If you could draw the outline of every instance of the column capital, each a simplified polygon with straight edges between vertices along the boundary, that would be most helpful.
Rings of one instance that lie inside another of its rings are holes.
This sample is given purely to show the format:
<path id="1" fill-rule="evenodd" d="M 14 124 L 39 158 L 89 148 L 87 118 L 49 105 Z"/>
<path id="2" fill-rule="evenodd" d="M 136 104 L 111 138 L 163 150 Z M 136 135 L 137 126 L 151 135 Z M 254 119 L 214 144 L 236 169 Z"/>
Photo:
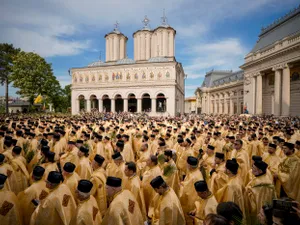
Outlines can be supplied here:
<path id="1" fill-rule="evenodd" d="M 288 64 L 279 64 L 275 65 L 272 69 L 272 71 L 275 71 L 284 69 L 286 66 L 284 66 Z"/>

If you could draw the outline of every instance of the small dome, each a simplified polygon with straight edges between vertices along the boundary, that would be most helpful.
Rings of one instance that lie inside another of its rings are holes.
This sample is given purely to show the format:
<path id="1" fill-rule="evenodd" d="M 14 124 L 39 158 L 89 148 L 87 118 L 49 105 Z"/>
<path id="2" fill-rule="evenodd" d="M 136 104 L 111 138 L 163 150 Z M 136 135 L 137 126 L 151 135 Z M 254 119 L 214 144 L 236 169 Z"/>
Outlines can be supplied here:
<path id="1" fill-rule="evenodd" d="M 167 58 L 160 56 L 156 57 L 153 57 L 148 60 L 148 62 L 168 62 L 169 60 Z"/>
<path id="2" fill-rule="evenodd" d="M 100 60 L 95 62 L 94 62 L 88 65 L 88 67 L 93 67 L 102 66 L 106 64 Z"/>
<path id="3" fill-rule="evenodd" d="M 123 58 L 125 59 L 121 59 L 116 62 L 116 64 L 135 64 L 135 60 L 128 58 Z"/>

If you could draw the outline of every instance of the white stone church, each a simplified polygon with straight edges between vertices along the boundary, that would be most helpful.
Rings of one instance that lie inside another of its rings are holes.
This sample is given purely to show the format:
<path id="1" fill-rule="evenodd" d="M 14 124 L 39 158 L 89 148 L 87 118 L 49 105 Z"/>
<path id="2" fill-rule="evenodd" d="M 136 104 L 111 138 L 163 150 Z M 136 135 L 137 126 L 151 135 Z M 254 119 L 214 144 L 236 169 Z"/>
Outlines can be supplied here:
<path id="1" fill-rule="evenodd" d="M 143 29 L 137 31 L 133 34 L 134 42 L 134 59 L 127 58 L 126 54 L 127 50 L 126 46 L 128 38 L 120 31 L 117 24 L 112 32 L 105 35 L 106 43 L 106 58 L 105 62 L 99 61 L 94 62 L 85 67 L 71 69 L 72 79 L 72 115 L 78 114 L 83 111 L 88 112 L 94 111 L 119 112 L 146 112 L 151 116 L 173 116 L 184 111 L 184 86 L 185 74 L 181 63 L 177 62 L 175 58 L 175 39 L 176 31 L 168 24 L 165 16 L 163 16 L 161 25 L 152 30 L 148 27 L 149 19 L 145 16 Z"/>

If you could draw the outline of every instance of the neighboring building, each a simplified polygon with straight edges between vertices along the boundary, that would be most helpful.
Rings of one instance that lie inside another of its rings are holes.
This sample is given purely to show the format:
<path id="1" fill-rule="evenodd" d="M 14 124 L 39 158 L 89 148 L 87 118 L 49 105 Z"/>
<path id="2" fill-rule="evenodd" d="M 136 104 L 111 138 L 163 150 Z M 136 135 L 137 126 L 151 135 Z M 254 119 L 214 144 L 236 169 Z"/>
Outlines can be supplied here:
<path id="1" fill-rule="evenodd" d="M 13 100 L 15 101 L 11 101 L 8 105 L 9 114 L 10 113 L 25 113 L 29 112 L 30 103 L 26 101 L 18 100 Z"/>
<path id="2" fill-rule="evenodd" d="M 176 31 L 168 25 L 165 16 L 162 19 L 162 24 L 154 30 L 149 29 L 148 25 L 149 21 L 146 16 L 144 20 L 144 28 L 133 33 L 134 43 L 134 60 L 126 57 L 126 45 L 128 38 L 120 32 L 117 24 L 113 31 L 105 35 L 106 43 L 106 62 L 99 61 L 89 64 L 87 67 L 71 69 L 72 79 L 72 115 L 77 114 L 81 111 L 85 111 L 89 112 L 93 110 L 103 111 L 120 112 L 126 111 L 135 112 L 149 112 L 150 116 L 163 115 L 169 115 L 173 116 L 177 113 L 184 113 L 184 83 L 185 75 L 181 63 L 177 62 L 175 58 L 175 37 Z"/>
<path id="3" fill-rule="evenodd" d="M 238 72 L 215 70 L 206 73 L 205 78 L 201 87 L 196 90 L 196 95 L 198 99 L 200 98 L 199 102 L 201 102 L 201 113 L 210 114 L 239 114 L 243 113 L 243 71 L 236 71 Z"/>
<path id="4" fill-rule="evenodd" d="M 185 108 L 184 113 L 196 113 L 197 108 L 196 105 L 196 97 L 187 97 L 189 98 L 185 98 Z"/>
<path id="5" fill-rule="evenodd" d="M 256 44 L 249 54 L 246 55 L 245 62 L 240 68 L 244 70 L 244 101 L 250 114 L 273 114 L 277 116 L 290 116 L 300 115 L 300 6 L 283 17 L 277 20 L 272 24 L 267 27 L 262 29 Z"/>
<path id="6" fill-rule="evenodd" d="M 293 116 L 300 115 L 300 6 L 268 26 L 262 29 L 257 42 L 253 49 L 245 57 L 245 63 L 240 67 L 243 71 L 234 72 L 230 71 L 211 71 L 206 74 L 205 79 L 201 87 L 196 90 L 197 101 L 201 102 L 201 109 L 202 113 L 217 114 L 240 114 L 246 112 L 252 114 L 273 114 L 277 116 Z"/>

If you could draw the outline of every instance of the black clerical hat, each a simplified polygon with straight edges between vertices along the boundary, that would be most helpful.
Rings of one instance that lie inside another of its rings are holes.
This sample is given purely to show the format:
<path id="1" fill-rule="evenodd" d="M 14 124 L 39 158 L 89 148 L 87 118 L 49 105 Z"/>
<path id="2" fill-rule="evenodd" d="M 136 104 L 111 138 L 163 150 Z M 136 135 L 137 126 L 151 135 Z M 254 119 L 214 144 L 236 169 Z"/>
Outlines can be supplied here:
<path id="1" fill-rule="evenodd" d="M 216 152 L 215 154 L 215 158 L 216 157 L 220 159 L 224 159 L 224 153 L 218 152 Z"/>
<path id="2" fill-rule="evenodd" d="M 7 178 L 7 176 L 3 174 L 0 174 L 0 185 L 3 185 L 5 182 Z"/>
<path id="3" fill-rule="evenodd" d="M 188 164 L 192 166 L 197 166 L 198 164 L 198 159 L 192 156 L 188 156 L 187 161 Z"/>
<path id="4" fill-rule="evenodd" d="M 6 156 L 0 153 L 0 163 L 4 162 L 5 157 Z"/>
<path id="5" fill-rule="evenodd" d="M 97 163 L 102 165 L 102 164 L 105 160 L 106 159 L 102 156 L 98 154 L 96 154 L 94 158 L 94 159 Z"/>
<path id="6" fill-rule="evenodd" d="M 116 153 L 112 155 L 112 158 L 113 160 L 122 158 L 122 154 L 121 156 L 120 152 L 116 152 Z"/>
<path id="7" fill-rule="evenodd" d="M 269 143 L 269 147 L 275 148 L 276 150 L 277 146 L 277 145 L 272 143 Z"/>
<path id="8" fill-rule="evenodd" d="M 185 141 L 189 143 L 190 144 L 192 144 L 192 141 L 188 138 L 187 137 Z"/>
<path id="9" fill-rule="evenodd" d="M 68 141 L 68 144 L 73 145 L 75 145 L 75 142 L 73 141 Z"/>
<path id="10" fill-rule="evenodd" d="M 215 147 L 211 145 L 208 145 L 207 148 L 211 150 L 215 150 Z"/>
<path id="11" fill-rule="evenodd" d="M 68 162 L 64 164 L 63 170 L 69 173 L 73 173 L 75 169 L 76 166 L 72 163 L 70 162 Z"/>
<path id="12" fill-rule="evenodd" d="M 233 159 L 231 160 L 227 160 L 226 163 L 226 168 L 232 172 L 232 173 L 236 174 L 238 170 L 239 166 L 236 160 L 237 159 Z"/>
<path id="13" fill-rule="evenodd" d="M 40 143 L 42 147 L 43 146 L 47 146 L 48 145 L 48 141 L 44 139 L 42 139 Z"/>
<path id="14" fill-rule="evenodd" d="M 203 192 L 208 191 L 208 187 L 206 182 L 202 180 L 195 182 L 194 185 L 196 191 L 199 192 Z"/>
<path id="15" fill-rule="evenodd" d="M 164 153 L 164 155 L 172 157 L 173 155 L 173 154 L 172 150 L 165 150 Z"/>
<path id="16" fill-rule="evenodd" d="M 262 161 L 262 157 L 261 156 L 253 155 L 252 158 L 253 161 Z"/>
<path id="17" fill-rule="evenodd" d="M 84 193 L 89 193 L 91 190 L 93 186 L 93 183 L 91 181 L 87 180 L 80 180 L 78 183 L 77 190 Z"/>
<path id="18" fill-rule="evenodd" d="M 79 150 L 84 153 L 88 153 L 89 151 L 89 149 L 83 146 L 81 146 Z"/>
<path id="19" fill-rule="evenodd" d="M 264 172 L 265 172 L 268 167 L 268 164 L 263 161 L 255 161 L 254 164 L 255 166 Z"/>
<path id="20" fill-rule="evenodd" d="M 17 154 L 18 156 L 21 152 L 22 150 L 22 148 L 18 146 L 14 146 L 13 150 L 12 148 L 13 153 Z"/>
<path id="21" fill-rule="evenodd" d="M 112 177 L 111 176 L 107 177 L 106 184 L 107 185 L 113 187 L 121 187 L 122 183 L 122 179 L 116 177 Z"/>
<path id="22" fill-rule="evenodd" d="M 33 175 L 36 177 L 40 177 L 40 178 L 44 175 L 45 169 L 43 167 L 39 166 L 35 166 L 33 171 Z"/>
<path id="23" fill-rule="evenodd" d="M 152 179 L 152 182 L 151 180 L 150 184 L 152 187 L 153 188 L 158 188 L 163 184 L 165 183 L 164 179 L 160 176 L 155 177 L 157 178 Z"/>
<path id="24" fill-rule="evenodd" d="M 47 181 L 53 184 L 58 184 L 62 181 L 62 177 L 61 173 L 60 173 L 56 171 L 52 171 L 48 174 Z"/>
<path id="25" fill-rule="evenodd" d="M 79 144 L 83 144 L 83 140 L 77 140 L 76 143 Z"/>
<path id="26" fill-rule="evenodd" d="M 41 153 L 42 151 L 45 155 L 46 152 L 50 151 L 50 147 L 48 146 L 42 146 L 41 149 Z"/>
<path id="27" fill-rule="evenodd" d="M 116 146 L 120 148 L 124 148 L 124 141 L 118 141 L 116 144 Z"/>
<path id="28" fill-rule="evenodd" d="M 285 142 L 284 145 L 285 146 L 289 148 L 290 149 L 294 149 L 294 144 L 289 142 Z"/>

